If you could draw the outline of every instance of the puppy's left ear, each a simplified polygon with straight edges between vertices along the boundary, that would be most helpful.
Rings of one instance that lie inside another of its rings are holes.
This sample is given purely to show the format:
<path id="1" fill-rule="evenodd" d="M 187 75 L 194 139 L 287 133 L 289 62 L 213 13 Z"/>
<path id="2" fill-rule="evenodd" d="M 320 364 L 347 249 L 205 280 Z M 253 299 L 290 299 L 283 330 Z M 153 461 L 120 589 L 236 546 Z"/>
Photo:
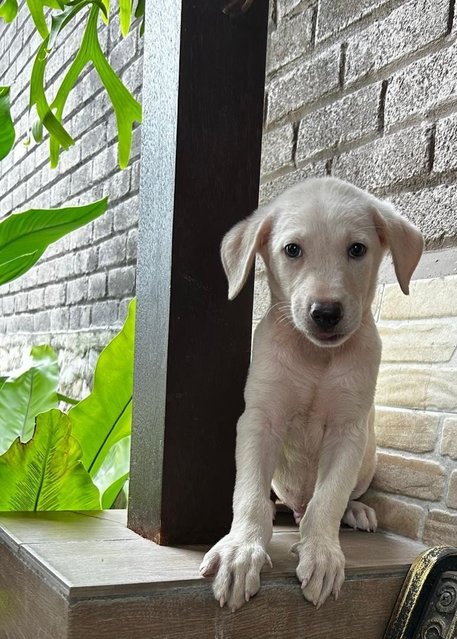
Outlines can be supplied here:
<path id="1" fill-rule="evenodd" d="M 379 200 L 374 197 L 374 215 L 377 232 L 383 246 L 390 250 L 393 260 L 396 276 L 404 295 L 409 295 L 409 284 L 413 273 L 419 261 L 423 251 L 424 245 L 423 237 L 420 231 L 404 217 L 400 216 L 389 202 Z"/>
<path id="2" fill-rule="evenodd" d="M 268 239 L 271 227 L 271 219 L 262 206 L 248 217 L 237 224 L 227 232 L 223 239 L 221 247 L 221 258 L 229 286 L 229 300 L 234 299 L 242 289 L 253 265 L 256 253 L 264 246 Z"/>

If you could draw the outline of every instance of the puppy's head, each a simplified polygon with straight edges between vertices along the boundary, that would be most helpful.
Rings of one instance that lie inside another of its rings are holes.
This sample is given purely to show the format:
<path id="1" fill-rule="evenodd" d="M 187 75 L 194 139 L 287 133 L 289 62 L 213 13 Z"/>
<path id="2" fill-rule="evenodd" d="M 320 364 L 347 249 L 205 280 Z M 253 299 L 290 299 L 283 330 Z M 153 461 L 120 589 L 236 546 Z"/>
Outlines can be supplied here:
<path id="1" fill-rule="evenodd" d="M 409 222 L 396 213 L 391 204 L 376 198 L 356 187 L 335 178 L 314 178 L 292 187 L 267 205 L 262 207 L 230 230 L 223 239 L 221 250 L 222 262 L 229 282 L 229 298 L 233 299 L 244 285 L 257 253 L 261 254 L 266 264 L 273 303 L 285 309 L 294 326 L 316 344 L 325 347 L 340 345 L 358 329 L 373 300 L 378 269 L 384 253 L 387 249 L 391 252 L 398 281 L 404 294 L 408 294 L 409 282 L 422 253 L 423 241 L 421 233 Z"/>

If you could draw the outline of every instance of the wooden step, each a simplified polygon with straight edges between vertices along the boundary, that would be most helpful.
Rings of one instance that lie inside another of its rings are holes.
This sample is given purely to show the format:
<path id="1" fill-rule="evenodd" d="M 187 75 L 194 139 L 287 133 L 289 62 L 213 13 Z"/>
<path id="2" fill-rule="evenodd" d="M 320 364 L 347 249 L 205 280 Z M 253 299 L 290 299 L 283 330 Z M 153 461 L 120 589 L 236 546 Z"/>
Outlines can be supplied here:
<path id="1" fill-rule="evenodd" d="M 262 589 L 254 599 L 236 613 L 220 608 L 213 598 L 209 581 L 200 577 L 198 571 L 205 547 L 160 547 L 126 529 L 126 511 L 106 511 L 98 513 L 0 513 L 0 637 L 8 639 L 85 639 L 199 638 L 241 639 L 259 637 L 305 637 L 309 639 L 381 639 L 410 565 L 425 546 L 389 533 L 364 533 L 345 529 L 341 531 L 341 542 L 346 558 L 346 580 L 338 601 L 329 600 L 318 610 L 304 600 L 295 575 L 296 558 L 289 552 L 290 546 L 298 540 L 297 526 L 285 524 L 276 526 L 270 548 L 273 566 L 262 574 Z"/>

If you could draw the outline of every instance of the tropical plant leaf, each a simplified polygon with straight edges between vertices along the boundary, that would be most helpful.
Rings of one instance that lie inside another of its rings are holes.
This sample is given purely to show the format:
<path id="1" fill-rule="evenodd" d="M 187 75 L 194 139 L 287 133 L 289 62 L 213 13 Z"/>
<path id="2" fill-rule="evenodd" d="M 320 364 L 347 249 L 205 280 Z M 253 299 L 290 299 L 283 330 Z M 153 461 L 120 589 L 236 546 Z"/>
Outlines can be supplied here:
<path id="1" fill-rule="evenodd" d="M 119 12 L 120 24 L 121 32 L 124 38 L 128 35 L 130 27 L 132 12 L 132 0 L 119 0 L 119 6 L 120 14 Z"/>
<path id="2" fill-rule="evenodd" d="M 129 475 L 130 459 L 130 450 L 131 436 L 126 436 L 115 443 L 111 448 L 105 458 L 103 463 L 93 478 L 94 483 L 98 488 L 100 492 L 102 509 L 108 509 L 112 507 L 119 493 L 122 489 Z"/>
<path id="3" fill-rule="evenodd" d="M 18 5 L 17 0 L 0 0 L 0 19 L 2 19 L 7 23 L 12 22 L 15 18 L 17 14 L 18 10 Z"/>
<path id="4" fill-rule="evenodd" d="M 18 438 L 13 443 L 9 450 L 0 457 L 0 510 L 13 511 L 72 510 L 76 509 L 93 510 L 100 508 L 99 492 L 80 460 L 81 450 L 77 441 L 71 434 L 71 426 L 68 416 L 57 408 L 37 416 L 34 438 L 24 445 Z"/>
<path id="5" fill-rule="evenodd" d="M 0 160 L 6 157 L 13 147 L 15 139 L 15 131 L 10 110 L 10 87 L 0 87 Z"/>
<path id="6" fill-rule="evenodd" d="M 26 442 L 31 438 L 35 425 L 35 417 L 39 414 L 57 406 L 58 402 L 57 391 L 59 372 L 59 367 L 56 354 L 51 346 L 34 346 L 31 350 L 26 370 L 14 377 L 7 378 L 0 389 L 0 454 L 6 451 L 18 436 L 21 442 Z"/>
<path id="7" fill-rule="evenodd" d="M 117 76 L 103 54 L 98 38 L 97 23 L 101 0 L 93 0 L 93 5 L 90 11 L 86 28 L 81 46 L 75 59 L 66 74 L 51 106 L 56 118 L 61 120 L 67 99 L 85 65 L 92 61 L 100 78 L 108 93 L 114 108 L 118 131 L 118 158 L 120 167 L 125 169 L 129 160 L 131 148 L 133 122 L 141 122 L 141 106 L 135 99 Z M 51 135 L 50 144 L 51 166 L 57 166 L 61 146 L 65 148 L 60 142 L 58 136 Z M 55 39 L 56 34 L 68 23 L 64 21 L 61 26 L 57 24 L 51 28 L 51 40 Z"/>
<path id="8" fill-rule="evenodd" d="M 134 321 L 135 313 L 135 300 L 130 303 L 128 316 L 122 330 L 101 353 L 95 369 L 93 390 L 87 397 L 69 411 L 73 435 L 80 443 L 82 450 L 82 462 L 93 478 L 102 466 L 113 445 L 131 433 L 131 423 L 133 380 Z"/>
<path id="9" fill-rule="evenodd" d="M 49 33 L 44 13 L 44 4 L 39 0 L 27 0 L 27 5 L 30 13 L 37 29 L 43 39 L 47 38 Z"/>
<path id="10" fill-rule="evenodd" d="M 107 207 L 107 198 L 84 206 L 55 209 L 31 209 L 24 212 L 11 215 L 0 223 L 0 285 L 5 283 L 24 273 L 39 259 L 49 245 L 63 236 L 95 219 L 105 212 Z"/>
<path id="11" fill-rule="evenodd" d="M 20 276 L 30 269 L 37 261 L 44 251 L 40 253 L 36 251 L 34 252 L 25 254 L 1 264 L 0 265 L 0 285 L 4 284 Z"/>

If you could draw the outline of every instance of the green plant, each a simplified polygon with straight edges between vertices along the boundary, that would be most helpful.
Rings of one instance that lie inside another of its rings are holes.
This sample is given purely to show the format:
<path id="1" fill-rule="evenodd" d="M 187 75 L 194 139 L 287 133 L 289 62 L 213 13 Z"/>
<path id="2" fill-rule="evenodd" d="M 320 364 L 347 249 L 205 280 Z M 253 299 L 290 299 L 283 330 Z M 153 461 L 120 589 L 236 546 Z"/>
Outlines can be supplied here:
<path id="1" fill-rule="evenodd" d="M 2 379 L 3 384 L 0 388 L 0 450 L 5 451 L 0 457 L 0 510 L 53 510 L 110 508 L 128 478 L 130 445 L 135 304 L 133 300 L 123 328 L 101 353 L 95 371 L 93 390 L 87 398 L 78 403 L 67 413 L 58 409 L 58 367 L 56 355 L 49 346 L 34 347 L 31 352 L 31 366 L 13 378 Z"/>
<path id="2" fill-rule="evenodd" d="M 31 131 L 35 140 L 40 143 L 43 138 L 43 127 L 49 134 L 51 167 L 57 167 L 61 148 L 68 149 L 75 141 L 63 123 L 64 110 L 67 99 L 87 65 L 92 64 L 108 94 L 114 110 L 118 129 L 118 152 L 119 166 L 124 169 L 128 163 L 131 149 L 132 131 L 135 122 L 141 122 L 141 106 L 121 81 L 107 60 L 99 41 L 98 26 L 101 19 L 108 25 L 110 17 L 108 0 L 28 0 L 27 7 L 42 40 L 35 57 L 30 80 L 29 110 L 35 119 Z M 53 100 L 48 100 L 46 88 L 46 72 L 47 64 L 64 30 L 72 22 L 86 20 L 84 33 L 75 58 L 69 66 Z M 9 99 L 10 87 L 0 87 L 0 159 L 8 154 L 14 142 L 14 128 L 10 113 Z M 119 0 L 120 28 L 124 37 L 129 33 L 133 9 L 133 0 Z M 19 9 L 16 0 L 0 0 L 0 18 L 7 22 L 13 22 Z M 138 0 L 135 11 L 135 18 L 144 17 L 144 0 Z"/>

